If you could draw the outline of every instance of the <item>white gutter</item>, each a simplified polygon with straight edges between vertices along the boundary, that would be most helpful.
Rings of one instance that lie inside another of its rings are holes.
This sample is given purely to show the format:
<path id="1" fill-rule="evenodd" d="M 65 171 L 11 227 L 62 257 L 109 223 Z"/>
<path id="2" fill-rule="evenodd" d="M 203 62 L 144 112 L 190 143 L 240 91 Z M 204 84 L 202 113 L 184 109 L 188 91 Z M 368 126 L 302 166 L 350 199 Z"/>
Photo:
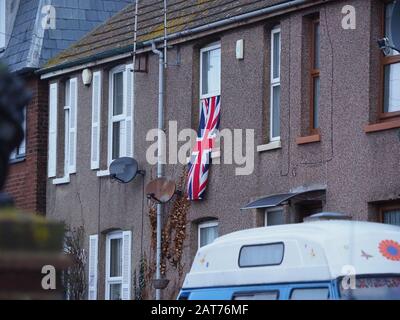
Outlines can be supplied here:
<path id="1" fill-rule="evenodd" d="M 290 1 L 272 6 L 254 11 L 236 16 L 211 23 L 190 29 L 174 33 L 167 36 L 167 40 L 173 40 L 177 38 L 188 36 L 195 33 L 199 33 L 205 31 L 221 27 L 238 22 L 256 17 L 265 14 L 271 13 L 280 10 L 284 10 L 296 6 L 304 4 L 310 0 L 290 0 Z M 143 42 L 143 46 L 148 46 L 154 43 L 164 42 L 164 37 L 160 37 L 153 40 Z"/>

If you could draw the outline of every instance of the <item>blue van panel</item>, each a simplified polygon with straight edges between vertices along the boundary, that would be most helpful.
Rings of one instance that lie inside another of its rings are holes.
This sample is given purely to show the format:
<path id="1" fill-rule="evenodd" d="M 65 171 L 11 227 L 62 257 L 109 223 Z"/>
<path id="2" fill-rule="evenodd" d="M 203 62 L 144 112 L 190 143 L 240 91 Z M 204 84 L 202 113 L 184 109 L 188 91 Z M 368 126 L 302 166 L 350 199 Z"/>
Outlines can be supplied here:
<path id="1" fill-rule="evenodd" d="M 306 283 L 290 284 L 268 285 L 247 286 L 233 287 L 227 287 L 195 289 L 182 290 L 179 297 L 184 297 L 190 300 L 233 300 L 235 295 L 239 294 L 270 292 L 278 291 L 278 300 L 289 300 L 293 289 L 322 288 L 329 288 L 330 295 L 330 299 L 337 299 L 338 297 L 335 281 L 330 282 L 324 282 Z"/>

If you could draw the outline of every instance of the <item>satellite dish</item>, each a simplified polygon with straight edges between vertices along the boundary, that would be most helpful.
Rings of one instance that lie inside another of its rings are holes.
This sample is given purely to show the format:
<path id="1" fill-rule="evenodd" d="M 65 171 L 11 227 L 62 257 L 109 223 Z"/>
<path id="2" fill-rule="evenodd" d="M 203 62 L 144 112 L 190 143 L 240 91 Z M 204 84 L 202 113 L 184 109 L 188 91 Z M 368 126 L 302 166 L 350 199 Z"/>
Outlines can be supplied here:
<path id="1" fill-rule="evenodd" d="M 158 179 L 151 181 L 146 187 L 146 194 L 148 199 L 151 199 L 159 203 L 168 203 L 177 192 L 175 182 L 167 179 L 165 178 L 158 178 Z"/>
<path id="2" fill-rule="evenodd" d="M 122 157 L 113 161 L 110 166 L 110 174 L 111 178 L 115 179 L 120 182 L 123 183 L 128 183 L 132 181 L 137 175 L 138 173 L 143 175 L 143 171 L 138 170 L 138 163 L 135 159 L 126 157 Z"/>
<path id="3" fill-rule="evenodd" d="M 394 3 L 394 4 L 391 21 L 391 40 L 395 48 L 400 48 L 400 1 L 398 0 Z"/>

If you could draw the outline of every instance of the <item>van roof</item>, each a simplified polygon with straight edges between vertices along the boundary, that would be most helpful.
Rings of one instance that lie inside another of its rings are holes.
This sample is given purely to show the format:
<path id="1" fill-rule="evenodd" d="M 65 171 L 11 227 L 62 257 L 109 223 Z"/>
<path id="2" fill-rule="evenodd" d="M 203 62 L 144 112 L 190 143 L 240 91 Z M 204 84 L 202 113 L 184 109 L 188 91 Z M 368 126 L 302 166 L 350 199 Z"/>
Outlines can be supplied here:
<path id="1" fill-rule="evenodd" d="M 400 227 L 368 222 L 329 220 L 331 221 L 314 221 L 306 223 L 270 227 L 246 230 L 237 232 L 220 237 L 211 244 L 200 249 L 195 258 L 191 271 L 186 277 L 183 288 L 197 288 L 246 285 L 319 281 L 328 281 L 354 272 L 358 275 L 377 274 L 400 274 Z M 239 258 L 242 247 L 276 243 L 283 243 L 283 259 L 279 265 L 246 267 L 239 267 Z"/>

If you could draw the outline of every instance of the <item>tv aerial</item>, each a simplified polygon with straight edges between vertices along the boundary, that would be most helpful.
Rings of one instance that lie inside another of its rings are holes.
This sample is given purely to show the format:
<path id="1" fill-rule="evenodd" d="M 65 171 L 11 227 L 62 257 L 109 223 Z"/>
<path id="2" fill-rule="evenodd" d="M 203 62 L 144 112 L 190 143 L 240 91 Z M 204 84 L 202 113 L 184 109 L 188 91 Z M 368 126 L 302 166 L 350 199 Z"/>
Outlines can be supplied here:
<path id="1" fill-rule="evenodd" d="M 172 199 L 175 194 L 181 195 L 181 192 L 177 190 L 175 182 L 167 179 L 168 178 L 158 178 L 148 183 L 145 190 L 147 198 L 155 202 L 160 204 L 167 203 Z"/>
<path id="2" fill-rule="evenodd" d="M 123 157 L 113 161 L 110 166 L 110 177 L 122 183 L 126 184 L 130 182 L 136 178 L 137 174 L 144 175 L 145 171 L 138 169 L 138 163 L 135 159 L 127 157 Z"/>

